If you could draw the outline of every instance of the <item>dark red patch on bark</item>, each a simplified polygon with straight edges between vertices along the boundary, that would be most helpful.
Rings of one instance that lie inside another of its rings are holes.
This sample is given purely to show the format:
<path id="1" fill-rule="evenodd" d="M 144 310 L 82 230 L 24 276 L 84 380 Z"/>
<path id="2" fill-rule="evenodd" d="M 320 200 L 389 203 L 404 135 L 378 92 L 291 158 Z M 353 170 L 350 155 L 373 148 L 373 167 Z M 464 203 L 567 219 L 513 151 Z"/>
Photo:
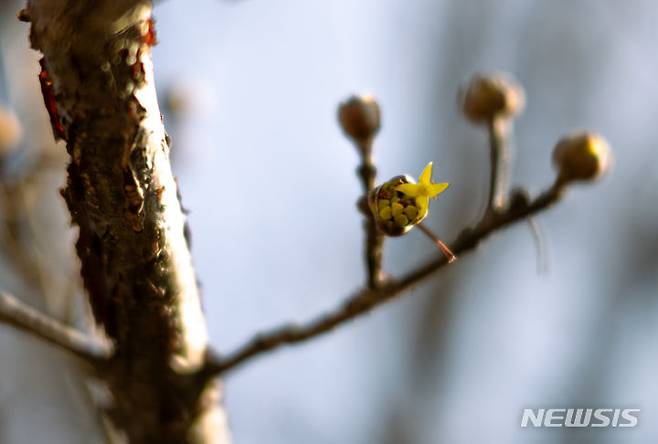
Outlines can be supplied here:
<path id="1" fill-rule="evenodd" d="M 147 21 L 147 30 L 143 37 L 144 37 L 144 43 L 145 43 L 149 46 L 153 46 L 157 44 L 157 38 L 155 28 L 154 21 L 152 18 Z"/>
<path id="2" fill-rule="evenodd" d="M 60 120 L 58 112 L 56 99 L 53 90 L 53 83 L 45 67 L 45 62 L 43 58 L 40 61 L 41 70 L 38 76 L 40 83 L 45 105 L 49 115 L 54 136 L 56 140 L 66 140 L 65 135 L 65 130 Z"/>

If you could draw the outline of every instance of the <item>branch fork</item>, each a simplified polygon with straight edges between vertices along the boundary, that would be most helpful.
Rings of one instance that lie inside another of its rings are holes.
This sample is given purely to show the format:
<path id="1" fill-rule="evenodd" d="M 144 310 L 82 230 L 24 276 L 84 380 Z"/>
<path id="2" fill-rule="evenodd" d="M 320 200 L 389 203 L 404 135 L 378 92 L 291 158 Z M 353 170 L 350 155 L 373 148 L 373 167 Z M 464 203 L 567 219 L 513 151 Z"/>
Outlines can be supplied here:
<path id="1" fill-rule="evenodd" d="M 226 355 L 220 355 L 213 351 L 208 353 L 205 366 L 202 372 L 205 376 L 224 374 L 265 353 L 281 347 L 302 342 L 326 333 L 341 325 L 357 318 L 377 307 L 400 296 L 407 290 L 433 275 L 454 260 L 456 256 L 474 249 L 491 234 L 522 220 L 526 220 L 557 203 L 563 194 L 566 184 L 559 175 L 550 187 L 533 199 L 523 190 L 508 191 L 508 180 L 510 155 L 508 151 L 509 123 L 501 118 L 492 118 L 487 126 L 490 140 L 491 160 L 490 191 L 486 211 L 480 221 L 473 226 L 463 229 L 453 242 L 446 244 L 437 237 L 421 222 L 418 226 L 444 254 L 421 265 L 401 277 L 384 280 L 375 280 L 373 272 L 381 273 L 381 244 L 366 242 L 365 251 L 369 279 L 367 285 L 350 296 L 336 308 L 303 324 L 290 324 L 259 333 L 236 350 Z M 374 186 L 376 169 L 373 163 L 371 137 L 360 139 L 354 136 L 354 131 L 350 131 L 352 121 L 346 118 L 347 114 L 354 119 L 354 109 L 365 106 L 356 98 L 352 98 L 340 107 L 341 122 L 346 133 L 354 139 L 361 156 L 361 165 L 357 171 L 367 194 Z M 366 220 L 366 238 L 371 240 L 370 235 L 379 235 L 382 243 L 384 237 Z M 358 206 L 365 216 L 375 223 L 363 197 Z M 370 261 L 374 254 L 378 254 L 375 261 Z"/>

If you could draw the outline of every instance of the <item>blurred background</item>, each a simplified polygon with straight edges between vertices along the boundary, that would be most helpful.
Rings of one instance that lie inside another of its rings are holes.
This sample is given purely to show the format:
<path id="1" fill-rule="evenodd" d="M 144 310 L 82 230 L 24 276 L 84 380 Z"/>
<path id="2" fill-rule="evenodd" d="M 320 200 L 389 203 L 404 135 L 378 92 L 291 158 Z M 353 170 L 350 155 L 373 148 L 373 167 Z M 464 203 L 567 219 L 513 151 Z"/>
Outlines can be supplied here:
<path id="1" fill-rule="evenodd" d="M 173 140 L 172 155 L 193 231 L 192 248 L 203 291 L 212 343 L 220 351 L 231 351 L 257 331 L 288 321 L 303 321 L 335 306 L 362 283 L 362 221 L 354 206 L 361 187 L 354 173 L 359 158 L 336 124 L 336 104 L 354 92 L 371 92 L 381 100 L 384 126 L 374 146 L 381 180 L 406 172 L 416 176 L 428 161 L 435 161 L 435 177 L 452 185 L 434 206 L 427 223 L 447 240 L 478 219 L 484 206 L 488 181 L 488 148 L 485 130 L 467 124 L 456 106 L 456 92 L 475 72 L 510 71 L 526 89 L 528 107 L 515 124 L 513 183 L 538 193 L 555 177 L 550 160 L 553 144 L 565 133 L 584 128 L 603 133 L 614 150 L 614 170 L 600 183 L 573 187 L 563 202 L 538 217 L 547 247 L 548 271 L 538 272 L 537 251 L 528 224 L 521 223 L 488 239 L 481 247 L 400 299 L 326 336 L 255 360 L 226 377 L 226 404 L 235 444 L 275 443 L 650 443 L 658 441 L 658 321 L 658 238 L 656 234 L 658 171 L 656 148 L 658 4 L 650 0 L 629 0 L 624 2 L 509 0 L 440 1 L 346 0 L 167 0 L 155 6 L 159 44 L 154 49 L 157 84 L 166 126 Z M 27 26 L 14 19 L 20 2 L 4 0 L 0 6 L 0 129 L 17 143 L 2 146 L 0 287 L 74 325 L 90 329 L 72 246 L 75 236 L 58 190 L 64 180 L 65 146 L 54 144 L 38 86 L 38 54 L 28 48 Z M 80 370 L 71 358 L 0 324 L 0 443 L 104 443 L 102 421 L 89 406 L 89 392 L 79 384 Z M 522 429 L 519 420 L 524 407 L 588 407 L 641 408 L 636 429 Z M 396 276 L 439 253 L 414 230 L 406 236 L 386 242 L 385 269 Z M 244 194 L 226 203 L 220 194 L 234 185 Z"/>

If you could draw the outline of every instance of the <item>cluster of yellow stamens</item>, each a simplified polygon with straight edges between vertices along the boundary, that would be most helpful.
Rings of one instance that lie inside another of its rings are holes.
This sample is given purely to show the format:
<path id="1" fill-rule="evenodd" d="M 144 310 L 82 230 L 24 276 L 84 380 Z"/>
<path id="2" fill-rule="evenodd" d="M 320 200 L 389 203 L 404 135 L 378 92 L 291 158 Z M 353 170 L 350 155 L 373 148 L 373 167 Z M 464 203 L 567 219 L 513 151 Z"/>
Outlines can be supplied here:
<path id="1" fill-rule="evenodd" d="M 387 221 L 391 219 L 399 226 L 404 227 L 414 220 L 418 214 L 418 209 L 415 205 L 415 202 L 404 197 L 401 199 L 397 192 L 389 199 L 380 199 L 378 203 L 379 215 L 380 219 Z"/>
<path id="2" fill-rule="evenodd" d="M 406 232 L 425 218 L 429 209 L 429 200 L 436 197 L 448 187 L 448 183 L 435 184 L 431 182 L 432 168 L 431 161 L 420 175 L 418 183 L 412 178 L 408 176 L 397 176 L 375 189 L 369 198 L 369 203 L 377 222 L 379 228 L 385 233 L 392 236 L 398 236 Z"/>

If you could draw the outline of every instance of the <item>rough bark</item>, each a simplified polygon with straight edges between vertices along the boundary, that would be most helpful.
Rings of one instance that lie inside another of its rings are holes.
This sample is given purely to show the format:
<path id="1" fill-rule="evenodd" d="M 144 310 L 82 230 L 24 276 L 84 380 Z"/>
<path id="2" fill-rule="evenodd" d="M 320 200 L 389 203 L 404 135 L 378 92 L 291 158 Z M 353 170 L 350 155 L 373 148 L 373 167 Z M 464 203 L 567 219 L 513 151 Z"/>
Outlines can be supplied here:
<path id="1" fill-rule="evenodd" d="M 197 370 L 202 367 L 207 346 L 207 335 L 197 284 L 185 235 L 185 222 L 169 160 L 169 148 L 156 97 L 150 48 L 155 42 L 150 2 L 130 0 L 31 0 L 19 17 L 30 22 L 32 47 L 44 53 L 39 77 L 55 137 L 64 140 L 70 157 L 67 185 L 62 192 L 80 235 L 76 245 L 83 279 L 95 319 L 114 344 L 114 354 L 106 364 L 99 367 L 99 376 L 109 387 L 114 401 L 107 411 L 117 428 L 124 432 L 131 443 L 211 443 L 228 441 L 224 415 L 219 403 L 219 382 L 198 377 Z"/>

